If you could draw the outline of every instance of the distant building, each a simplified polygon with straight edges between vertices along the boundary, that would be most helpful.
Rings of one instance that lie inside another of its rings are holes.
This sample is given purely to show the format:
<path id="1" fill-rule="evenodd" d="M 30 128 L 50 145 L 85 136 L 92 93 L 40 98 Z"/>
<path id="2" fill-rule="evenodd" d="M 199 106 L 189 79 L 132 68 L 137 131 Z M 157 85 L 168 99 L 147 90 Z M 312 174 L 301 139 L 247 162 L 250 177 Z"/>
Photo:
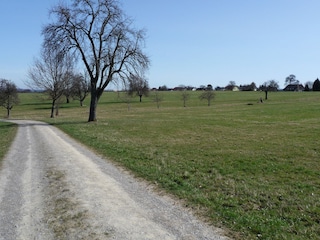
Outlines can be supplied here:
<path id="1" fill-rule="evenodd" d="M 303 85 L 301 84 L 290 84 L 286 86 L 283 90 L 284 91 L 304 91 L 305 89 Z"/>

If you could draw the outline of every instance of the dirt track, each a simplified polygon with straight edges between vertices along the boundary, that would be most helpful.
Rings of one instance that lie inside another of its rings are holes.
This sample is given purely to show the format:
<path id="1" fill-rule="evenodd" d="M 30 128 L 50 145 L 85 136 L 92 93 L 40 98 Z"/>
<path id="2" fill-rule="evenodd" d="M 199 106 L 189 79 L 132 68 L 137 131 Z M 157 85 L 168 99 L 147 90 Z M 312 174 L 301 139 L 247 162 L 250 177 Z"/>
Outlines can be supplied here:
<path id="1" fill-rule="evenodd" d="M 151 186 L 138 181 L 131 176 L 90 151 L 57 129 L 42 122 L 15 120 L 20 126 L 16 137 L 0 169 L 0 239 L 99 239 L 225 239 L 221 230 L 209 226 L 198 220 L 178 203 L 167 196 L 161 196 L 153 191 Z"/>

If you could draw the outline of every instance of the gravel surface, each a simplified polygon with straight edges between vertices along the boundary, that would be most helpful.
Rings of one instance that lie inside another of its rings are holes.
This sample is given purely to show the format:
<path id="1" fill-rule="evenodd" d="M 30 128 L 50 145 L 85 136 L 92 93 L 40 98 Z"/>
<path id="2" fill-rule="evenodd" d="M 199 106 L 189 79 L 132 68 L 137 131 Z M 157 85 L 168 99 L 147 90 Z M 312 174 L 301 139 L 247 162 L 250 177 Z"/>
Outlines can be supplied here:
<path id="1" fill-rule="evenodd" d="M 0 169 L 0 239 L 8 240 L 13 239 L 137 239 L 228 239 L 223 236 L 223 231 L 203 223 L 177 202 L 169 197 L 153 191 L 152 186 L 137 180 L 123 170 L 114 166 L 107 160 L 95 154 L 84 146 L 78 143 L 56 128 L 45 123 L 33 121 L 16 120 L 15 123 L 19 124 L 18 133 Z"/>

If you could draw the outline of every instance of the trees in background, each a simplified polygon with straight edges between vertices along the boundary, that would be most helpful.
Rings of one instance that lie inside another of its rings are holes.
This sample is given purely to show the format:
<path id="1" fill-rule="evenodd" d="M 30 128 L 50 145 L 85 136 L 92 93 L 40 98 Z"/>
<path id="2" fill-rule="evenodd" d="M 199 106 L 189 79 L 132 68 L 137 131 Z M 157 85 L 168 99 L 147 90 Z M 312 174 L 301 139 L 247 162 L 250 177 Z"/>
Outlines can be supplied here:
<path id="1" fill-rule="evenodd" d="M 113 81 L 120 80 L 127 81 L 130 74 L 138 75 L 140 76 L 149 65 L 149 60 L 142 50 L 144 46 L 144 38 L 145 34 L 143 30 L 137 30 L 132 27 L 132 21 L 127 17 L 120 8 L 117 0 L 102 0 L 96 1 L 78 0 L 74 0 L 69 4 L 65 4 L 61 3 L 55 6 L 51 11 L 54 21 L 43 28 L 44 44 L 47 48 L 54 49 L 60 49 L 61 52 L 73 52 L 77 54 L 89 76 L 90 80 L 91 98 L 89 116 L 88 121 L 95 121 L 97 104 L 106 87 Z"/>
<path id="2" fill-rule="evenodd" d="M 260 86 L 260 89 L 265 92 L 265 100 L 269 99 L 268 98 L 268 93 L 271 91 L 277 91 L 279 87 L 279 84 L 274 80 L 270 80 L 264 83 L 264 84 Z"/>
<path id="3" fill-rule="evenodd" d="M 128 94 L 131 96 L 135 95 L 139 96 L 139 101 L 142 102 L 142 96 L 148 96 L 149 92 L 149 88 L 148 83 L 146 79 L 140 76 L 132 74 L 131 73 L 128 79 Z"/>
<path id="4" fill-rule="evenodd" d="M 159 86 L 158 90 L 161 91 L 167 91 L 168 89 L 169 88 L 165 85 L 161 86 Z"/>
<path id="5" fill-rule="evenodd" d="M 183 102 L 183 106 L 186 107 L 186 103 L 189 99 L 190 97 L 190 93 L 185 89 L 186 90 L 181 90 L 181 98 Z"/>
<path id="6" fill-rule="evenodd" d="M 4 79 L 0 79 L 0 105 L 7 109 L 7 118 L 11 117 L 10 116 L 10 112 L 12 109 L 14 105 L 19 103 L 18 92 L 15 84 L 12 82 L 8 80 Z"/>
<path id="7" fill-rule="evenodd" d="M 207 102 L 209 107 L 211 105 L 211 101 L 214 99 L 215 95 L 214 91 L 212 90 L 208 90 L 210 89 L 203 91 L 203 93 L 201 93 L 199 97 L 201 101 L 202 100 L 206 100 Z"/>
<path id="8" fill-rule="evenodd" d="M 313 91 L 320 91 L 320 82 L 318 78 L 314 81 L 312 88 Z"/>
<path id="9" fill-rule="evenodd" d="M 240 85 L 239 89 L 242 91 L 256 91 L 257 89 L 256 85 L 253 81 L 251 84 L 245 85 Z"/>
<path id="10" fill-rule="evenodd" d="M 160 104 L 163 100 L 163 95 L 158 91 L 154 91 L 153 96 L 153 100 L 156 104 L 158 109 L 160 108 Z"/>
<path id="11" fill-rule="evenodd" d="M 287 78 L 286 76 L 285 83 L 286 85 L 293 84 L 299 84 L 299 80 L 297 80 L 295 75 L 293 74 L 289 75 Z"/>
<path id="12" fill-rule="evenodd" d="M 26 83 L 29 87 L 39 89 L 44 91 L 48 95 L 52 102 L 51 107 L 51 112 L 50 117 L 54 119 L 54 112 L 55 108 L 58 112 L 57 102 L 61 96 L 65 95 L 66 85 L 68 84 L 71 74 L 73 66 L 72 65 L 73 61 L 66 55 L 60 52 L 55 49 L 51 49 L 43 48 L 40 57 L 35 59 L 33 65 L 29 70 L 28 75 L 30 80 Z"/>
<path id="13" fill-rule="evenodd" d="M 305 83 L 305 91 L 312 91 L 313 86 L 313 82 L 309 81 Z"/>
<path id="14" fill-rule="evenodd" d="M 90 92 L 90 82 L 87 77 L 81 74 L 77 74 L 73 73 L 71 76 L 71 94 L 72 98 L 77 100 L 80 102 L 80 106 L 83 106 L 83 102 Z"/>

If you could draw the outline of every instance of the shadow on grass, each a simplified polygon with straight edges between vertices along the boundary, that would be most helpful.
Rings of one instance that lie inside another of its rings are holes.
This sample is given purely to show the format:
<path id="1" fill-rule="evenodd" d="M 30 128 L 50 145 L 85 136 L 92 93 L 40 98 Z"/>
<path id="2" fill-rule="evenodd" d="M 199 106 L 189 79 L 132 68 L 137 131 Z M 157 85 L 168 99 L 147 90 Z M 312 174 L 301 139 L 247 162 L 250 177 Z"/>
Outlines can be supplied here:
<path id="1" fill-rule="evenodd" d="M 87 124 L 91 124 L 91 122 L 80 120 L 82 121 L 78 120 L 80 121 L 71 121 L 59 122 L 47 123 L 50 125 L 55 126 L 70 125 L 76 125 Z"/>

